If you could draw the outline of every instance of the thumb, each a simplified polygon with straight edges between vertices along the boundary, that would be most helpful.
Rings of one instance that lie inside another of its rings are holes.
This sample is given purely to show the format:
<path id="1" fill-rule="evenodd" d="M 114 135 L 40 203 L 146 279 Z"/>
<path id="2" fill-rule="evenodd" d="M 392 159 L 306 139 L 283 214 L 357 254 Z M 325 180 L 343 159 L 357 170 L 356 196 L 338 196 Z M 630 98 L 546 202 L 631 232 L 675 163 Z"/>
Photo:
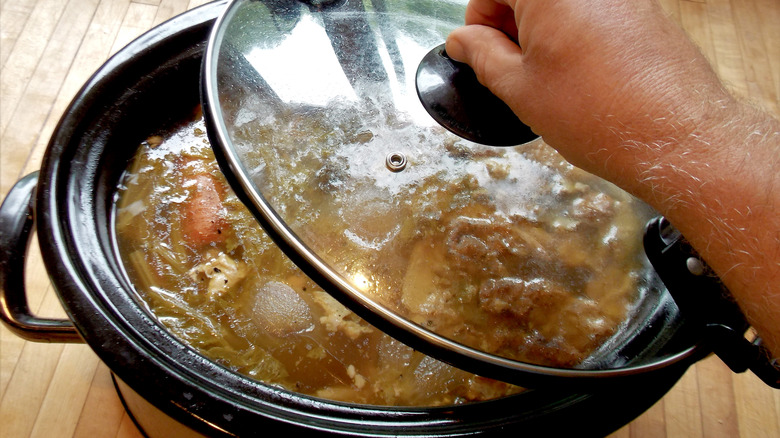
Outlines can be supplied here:
<path id="1" fill-rule="evenodd" d="M 513 40 L 504 33 L 492 27 L 480 25 L 469 25 L 454 30 L 448 37 L 445 45 L 448 56 L 454 60 L 466 63 L 474 70 L 478 80 L 492 92 L 506 103 L 520 116 L 519 109 L 514 104 L 522 94 L 524 72 L 522 50 Z"/>

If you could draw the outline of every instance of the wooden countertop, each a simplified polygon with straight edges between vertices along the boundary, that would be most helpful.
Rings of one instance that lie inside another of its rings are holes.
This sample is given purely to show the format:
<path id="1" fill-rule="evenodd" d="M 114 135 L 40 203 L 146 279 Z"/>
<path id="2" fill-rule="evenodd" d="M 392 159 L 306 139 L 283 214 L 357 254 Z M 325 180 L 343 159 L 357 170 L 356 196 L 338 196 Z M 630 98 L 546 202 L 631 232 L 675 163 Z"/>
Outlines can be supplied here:
<path id="1" fill-rule="evenodd" d="M 2 198 L 19 178 L 38 168 L 48 140 L 63 111 L 82 84 L 111 54 L 154 25 L 205 2 L 205 0 L 2 0 L 0 7 L 0 61 L 1 69 L 0 120 L 0 193 Z M 85 345 L 42 344 L 23 341 L 2 327 L 0 331 L 0 436 L 10 438 L 29 437 L 141 437 L 123 409 L 111 382 L 109 371 Z M 780 437 L 780 391 L 770 389 L 749 373 L 734 375 L 716 358 L 711 357 L 693 366 L 665 397 L 633 422 L 614 433 L 613 437 Z M 780 115 L 780 0 L 663 0 L 664 7 L 691 35 L 735 92 Z M 34 243 L 26 267 L 30 306 L 39 316 L 63 315 Z"/>

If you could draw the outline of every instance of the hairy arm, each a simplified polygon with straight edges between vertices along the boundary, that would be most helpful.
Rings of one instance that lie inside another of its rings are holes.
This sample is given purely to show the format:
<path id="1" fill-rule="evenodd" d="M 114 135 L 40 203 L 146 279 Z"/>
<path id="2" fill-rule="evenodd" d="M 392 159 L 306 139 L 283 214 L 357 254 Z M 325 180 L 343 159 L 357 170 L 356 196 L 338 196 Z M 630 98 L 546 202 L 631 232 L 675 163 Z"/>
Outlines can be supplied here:
<path id="1" fill-rule="evenodd" d="M 780 219 L 777 213 L 780 202 L 780 123 L 770 116 L 734 98 L 726 90 L 700 51 L 664 13 L 655 0 L 604 0 L 597 2 L 578 0 L 471 0 L 466 15 L 466 26 L 453 32 L 447 42 L 449 56 L 471 64 L 480 80 L 509 105 L 518 116 L 571 163 L 611 181 L 652 205 L 678 228 L 726 284 L 775 357 L 780 355 Z"/>
<path id="2" fill-rule="evenodd" d="M 728 287 L 746 315 L 776 357 L 780 356 L 780 217 L 777 212 L 780 207 L 780 122 L 747 105 L 735 101 L 717 122 L 713 118 L 711 127 L 698 130 L 676 144 L 672 153 L 663 153 L 664 145 L 648 144 L 659 149 L 653 160 L 637 163 L 636 181 L 630 189 L 647 201 L 663 214 L 681 231 Z"/>

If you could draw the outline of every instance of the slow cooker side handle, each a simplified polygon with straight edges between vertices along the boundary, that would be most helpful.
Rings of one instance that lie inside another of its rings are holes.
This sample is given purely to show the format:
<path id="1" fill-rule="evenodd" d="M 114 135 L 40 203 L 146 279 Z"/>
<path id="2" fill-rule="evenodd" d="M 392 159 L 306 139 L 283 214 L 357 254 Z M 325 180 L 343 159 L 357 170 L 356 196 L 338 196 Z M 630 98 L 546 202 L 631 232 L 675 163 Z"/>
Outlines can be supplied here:
<path id="1" fill-rule="evenodd" d="M 773 358 L 758 336 L 751 342 L 744 335 L 750 327 L 739 307 L 725 286 L 678 231 L 664 217 L 657 217 L 649 222 L 645 230 L 644 245 L 647 256 L 680 310 L 681 314 L 692 327 L 698 330 L 702 340 L 733 372 L 741 373 L 749 369 L 765 383 L 771 387 L 780 389 L 780 365 L 777 358 Z"/>
<path id="2" fill-rule="evenodd" d="M 33 232 L 35 195 L 38 179 L 38 172 L 34 172 L 19 180 L 8 193 L 0 208 L 0 320 L 13 332 L 18 336 L 29 341 L 44 342 L 79 343 L 83 341 L 70 320 L 40 318 L 33 315 L 28 306 L 24 278 L 26 255 Z"/>

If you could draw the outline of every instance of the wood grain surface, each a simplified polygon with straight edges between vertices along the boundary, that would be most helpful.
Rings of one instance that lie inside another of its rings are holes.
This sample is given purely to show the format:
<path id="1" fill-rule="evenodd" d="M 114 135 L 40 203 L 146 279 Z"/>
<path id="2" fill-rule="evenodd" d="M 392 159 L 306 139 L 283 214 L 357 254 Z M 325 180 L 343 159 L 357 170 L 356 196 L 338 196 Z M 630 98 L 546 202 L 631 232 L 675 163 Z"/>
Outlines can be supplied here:
<path id="1" fill-rule="evenodd" d="M 146 30 L 205 1 L 196 0 L 0 0 L 0 195 L 2 199 L 19 178 L 39 168 L 48 139 L 68 103 L 88 77 L 113 53 Z M 116 396 L 109 371 L 87 346 L 75 344 L 43 344 L 24 341 L 0 327 L 0 437 L 141 437 Z M 735 375 L 716 358 L 710 357 L 691 368 L 671 391 L 644 414 L 612 435 L 616 437 L 780 437 L 780 392 L 767 387 L 750 373 Z M 731 90 L 780 116 L 780 0 L 662 0 L 665 9 L 699 45 Z M 30 307 L 41 316 L 64 316 L 33 242 L 25 268 Z"/>

